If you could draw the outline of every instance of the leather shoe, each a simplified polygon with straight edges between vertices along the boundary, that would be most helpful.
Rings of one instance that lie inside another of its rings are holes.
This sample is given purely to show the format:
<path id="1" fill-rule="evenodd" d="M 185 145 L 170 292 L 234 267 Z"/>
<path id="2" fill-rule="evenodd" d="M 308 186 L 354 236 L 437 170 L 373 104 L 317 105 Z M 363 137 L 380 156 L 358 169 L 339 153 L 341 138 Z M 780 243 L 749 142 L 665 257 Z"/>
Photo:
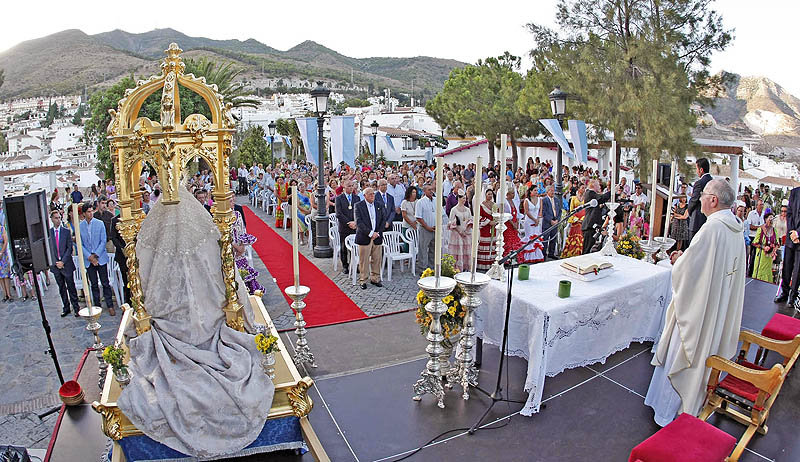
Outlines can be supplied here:
<path id="1" fill-rule="evenodd" d="M 377 287 L 383 287 L 383 286 L 381 282 L 372 282 L 372 281 L 369 283 Z"/>
<path id="2" fill-rule="evenodd" d="M 80 316 L 79 314 L 79 310 L 75 310 L 74 313 L 74 317 L 76 317 L 76 318 Z"/>
<path id="3" fill-rule="evenodd" d="M 366 288 L 367 290 L 367 286 L 366 283 L 362 283 L 360 286 L 361 288 L 365 290 Z"/>
<path id="4" fill-rule="evenodd" d="M 67 316 L 70 312 L 68 311 L 62 311 L 61 315 L 60 315 L 62 318 Z"/>
<path id="5" fill-rule="evenodd" d="M 343 267 L 342 272 L 344 274 L 349 274 L 349 268 L 347 267 Z"/>
<path id="6" fill-rule="evenodd" d="M 774 303 L 782 303 L 786 301 L 787 301 L 789 295 L 788 292 L 782 292 L 774 298 Z"/>
<path id="7" fill-rule="evenodd" d="M 792 306 L 795 310 L 800 311 L 800 298 L 796 298 L 792 304 L 789 306 Z"/>
<path id="8" fill-rule="evenodd" d="M 788 306 L 794 306 L 796 303 L 796 297 L 792 294 L 790 294 L 790 295 L 787 302 Z"/>

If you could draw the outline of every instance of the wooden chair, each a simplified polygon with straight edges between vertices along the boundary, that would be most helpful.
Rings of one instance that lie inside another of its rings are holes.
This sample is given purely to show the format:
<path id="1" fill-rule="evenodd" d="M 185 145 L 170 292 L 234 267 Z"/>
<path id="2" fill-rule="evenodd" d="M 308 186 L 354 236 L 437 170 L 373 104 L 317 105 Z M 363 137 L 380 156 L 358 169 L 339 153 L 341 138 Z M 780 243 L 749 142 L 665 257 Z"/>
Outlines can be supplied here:
<path id="1" fill-rule="evenodd" d="M 776 312 L 760 333 L 762 336 L 777 340 L 790 341 L 800 334 L 800 319 L 777 313 Z M 759 348 L 756 355 L 755 363 L 763 366 L 767 355 L 763 348 Z M 790 358 L 784 357 L 784 366 Z"/>
<path id="2" fill-rule="evenodd" d="M 402 252 L 401 246 L 402 234 L 396 231 L 387 231 L 383 233 L 383 242 L 382 246 L 383 254 L 381 268 L 381 278 L 382 276 L 384 265 L 387 269 L 387 275 L 388 281 L 392 281 L 392 266 L 395 261 L 403 261 L 408 260 L 410 265 L 412 274 L 415 274 L 414 269 L 416 261 L 416 254 L 411 252 Z"/>
<path id="3" fill-rule="evenodd" d="M 734 450 L 727 460 L 731 462 L 737 462 L 756 431 L 765 435 L 768 430 L 766 423 L 770 410 L 780 391 L 787 373 L 795 363 L 800 353 L 800 335 L 789 341 L 773 340 L 753 332 L 743 330 L 739 336 L 742 346 L 736 362 L 715 355 L 707 359 L 706 366 L 711 368 L 705 404 L 699 416 L 704 422 L 714 413 L 726 415 L 747 427 Z M 752 343 L 763 349 L 775 351 L 788 360 L 783 364 L 776 364 L 768 369 L 747 361 L 747 356 Z M 724 371 L 726 376 L 719 379 Z"/>

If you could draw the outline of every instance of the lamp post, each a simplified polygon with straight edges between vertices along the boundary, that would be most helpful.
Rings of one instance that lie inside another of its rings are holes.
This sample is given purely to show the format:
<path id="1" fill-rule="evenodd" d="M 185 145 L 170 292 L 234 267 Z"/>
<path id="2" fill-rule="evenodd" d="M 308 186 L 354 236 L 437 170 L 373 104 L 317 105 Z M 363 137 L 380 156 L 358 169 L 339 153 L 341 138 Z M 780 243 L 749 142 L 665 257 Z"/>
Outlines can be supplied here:
<path id="1" fill-rule="evenodd" d="M 559 87 L 555 87 L 553 91 L 549 95 L 552 114 L 559 122 L 559 126 L 561 126 L 563 122 L 566 107 L 567 93 L 563 92 Z M 559 207 L 563 207 L 563 188 L 562 179 L 563 175 L 562 168 L 562 157 L 563 155 L 561 146 L 558 144 L 556 164 L 555 191 L 556 201 Z"/>
<path id="2" fill-rule="evenodd" d="M 333 256 L 333 250 L 330 245 L 328 233 L 329 223 L 325 198 L 324 171 L 324 143 L 323 132 L 324 116 L 328 109 L 328 99 L 331 91 L 322 86 L 322 82 L 318 82 L 317 87 L 310 92 L 315 104 L 315 110 L 317 115 L 318 135 L 318 183 L 316 196 L 317 212 L 316 223 L 315 227 L 316 231 L 316 242 L 313 251 L 314 257 L 321 258 L 328 258 Z"/>
<path id="3" fill-rule="evenodd" d="M 276 126 L 275 121 L 271 121 L 268 127 L 270 138 L 270 149 L 272 161 L 272 168 L 274 171 L 275 165 L 274 141 L 274 136 L 276 132 Z"/>
<path id="4" fill-rule="evenodd" d="M 372 146 L 373 154 L 373 169 L 375 169 L 377 165 L 377 146 L 376 141 L 379 124 L 374 120 L 370 125 L 373 138 L 373 148 Z"/>

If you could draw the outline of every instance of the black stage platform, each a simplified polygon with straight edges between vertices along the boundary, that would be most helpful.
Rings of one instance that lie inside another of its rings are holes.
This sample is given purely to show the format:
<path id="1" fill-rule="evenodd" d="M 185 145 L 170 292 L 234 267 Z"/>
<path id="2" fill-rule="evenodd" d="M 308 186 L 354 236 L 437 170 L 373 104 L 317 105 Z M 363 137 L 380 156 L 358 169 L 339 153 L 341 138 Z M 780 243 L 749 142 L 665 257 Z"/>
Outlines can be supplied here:
<path id="1" fill-rule="evenodd" d="M 446 409 L 439 409 L 432 397 L 426 395 L 420 403 L 412 400 L 412 386 L 425 364 L 423 357 L 425 342 L 414 323 L 413 312 L 400 314 L 340 325 L 316 328 L 309 330 L 309 342 L 321 367 L 310 373 L 317 383 L 312 392 L 315 405 L 309 419 L 332 461 L 394 462 L 448 429 L 453 431 L 409 458 L 414 461 L 468 460 L 519 461 L 626 461 L 631 448 L 658 430 L 652 419 L 652 410 L 643 404 L 652 371 L 650 343 L 636 344 L 610 357 L 606 363 L 568 370 L 546 381 L 543 397 L 547 407 L 531 418 L 518 415 L 521 404 L 498 403 L 485 421 L 487 425 L 472 436 L 465 432 L 482 414 L 490 400 L 475 390 L 470 401 L 462 401 L 458 385 L 445 396 Z M 767 436 L 756 435 L 740 460 L 746 462 L 800 460 L 800 442 L 796 427 L 800 418 L 800 383 L 796 373 L 789 378 L 772 410 Z M 743 327 L 759 331 L 776 311 L 791 315 L 786 306 L 772 304 L 777 286 L 747 279 Z M 526 362 L 512 356 L 508 362 L 507 389 L 511 398 L 525 400 L 523 389 Z M 496 347 L 486 346 L 479 383 L 490 390 L 493 386 L 499 354 Z M 282 453 L 236 460 L 310 461 L 312 457 Z M 728 419 L 712 417 L 709 421 L 738 438 L 745 428 Z M 292 335 L 283 333 L 285 343 L 291 344 Z M 98 429 L 94 437 L 102 437 Z"/>

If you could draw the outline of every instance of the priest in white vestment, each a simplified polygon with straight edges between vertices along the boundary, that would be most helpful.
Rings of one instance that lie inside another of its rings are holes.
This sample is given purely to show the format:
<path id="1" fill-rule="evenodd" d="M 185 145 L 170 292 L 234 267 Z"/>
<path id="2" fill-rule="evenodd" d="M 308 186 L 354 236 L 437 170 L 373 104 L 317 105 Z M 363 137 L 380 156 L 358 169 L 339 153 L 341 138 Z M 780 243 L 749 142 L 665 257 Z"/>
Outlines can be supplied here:
<path id="1" fill-rule="evenodd" d="M 682 412 L 697 416 L 703 403 L 710 370 L 704 364 L 711 354 L 731 359 L 736 354 L 741 323 L 744 296 L 746 253 L 742 238 L 743 224 L 730 210 L 735 198 L 732 188 L 725 180 L 712 180 L 706 186 L 701 196 L 701 210 L 708 220 L 696 235 L 685 252 L 673 254 L 672 280 L 673 298 L 665 314 L 664 328 L 651 363 L 656 366 L 644 403 L 655 410 L 654 421 L 664 427 Z"/>

